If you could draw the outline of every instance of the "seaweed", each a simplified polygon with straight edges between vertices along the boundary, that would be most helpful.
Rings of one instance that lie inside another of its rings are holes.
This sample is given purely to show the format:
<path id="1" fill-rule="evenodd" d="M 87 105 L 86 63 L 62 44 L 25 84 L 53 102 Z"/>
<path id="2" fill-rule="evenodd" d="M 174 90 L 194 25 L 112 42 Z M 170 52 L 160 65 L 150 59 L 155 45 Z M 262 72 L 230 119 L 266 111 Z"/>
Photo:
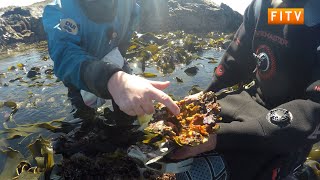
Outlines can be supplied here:
<path id="1" fill-rule="evenodd" d="M 204 143 L 208 140 L 210 134 L 214 132 L 219 129 L 219 125 L 216 122 L 222 119 L 219 115 L 221 108 L 218 102 L 217 104 L 217 99 L 216 95 L 212 92 L 208 92 L 201 95 L 198 100 L 191 102 L 186 102 L 184 99 L 176 103 L 180 108 L 180 115 L 174 116 L 166 107 L 161 104 L 157 105 L 156 111 L 153 116 L 153 120 L 150 121 L 148 125 L 144 130 L 147 134 L 147 138 L 143 142 L 147 144 L 156 144 L 150 139 L 161 137 L 160 141 L 168 140 L 176 143 L 177 145 L 182 146 L 186 145 L 195 146 Z M 150 134 L 154 134 L 159 136 L 150 136 Z"/>

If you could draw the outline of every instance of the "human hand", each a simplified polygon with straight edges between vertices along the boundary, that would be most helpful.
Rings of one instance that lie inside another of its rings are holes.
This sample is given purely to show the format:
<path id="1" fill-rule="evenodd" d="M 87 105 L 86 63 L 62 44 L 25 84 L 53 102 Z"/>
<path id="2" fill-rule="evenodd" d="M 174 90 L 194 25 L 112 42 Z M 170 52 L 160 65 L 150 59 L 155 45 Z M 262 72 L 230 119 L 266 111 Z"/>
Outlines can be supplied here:
<path id="1" fill-rule="evenodd" d="M 202 96 L 203 92 L 202 90 L 201 92 L 191 95 L 185 97 L 184 99 L 187 103 L 192 102 L 197 100 L 200 96 L 201 94 Z"/>
<path id="2" fill-rule="evenodd" d="M 170 158 L 175 160 L 184 159 L 196 156 L 197 155 L 215 149 L 217 141 L 217 135 L 215 134 L 210 134 L 208 141 L 202 144 L 195 146 L 184 146 L 179 149 L 178 149 L 172 153 L 171 152 Z"/>
<path id="3" fill-rule="evenodd" d="M 150 81 L 146 79 L 137 76 L 131 75 L 121 71 L 119 71 L 113 75 L 110 79 L 108 83 L 108 89 L 116 104 L 119 106 L 120 110 L 131 116 L 140 116 L 146 114 L 152 114 L 154 111 L 154 106 L 152 100 L 155 100 L 165 105 L 174 115 L 178 115 L 180 111 L 179 107 L 174 102 L 167 94 L 162 91 L 169 86 L 170 82 Z"/>

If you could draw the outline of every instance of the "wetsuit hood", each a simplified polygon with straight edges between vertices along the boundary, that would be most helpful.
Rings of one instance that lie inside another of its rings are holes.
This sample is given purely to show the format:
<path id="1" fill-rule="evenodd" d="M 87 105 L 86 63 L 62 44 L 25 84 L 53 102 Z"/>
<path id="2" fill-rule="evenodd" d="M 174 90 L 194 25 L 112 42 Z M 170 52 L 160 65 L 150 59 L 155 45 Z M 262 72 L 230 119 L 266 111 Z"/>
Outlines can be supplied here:
<path id="1" fill-rule="evenodd" d="M 84 12 L 87 17 L 91 20 L 98 23 L 111 22 L 113 21 L 116 15 L 117 9 L 117 1 L 115 0 L 79 0 L 79 3 L 81 8 Z"/>

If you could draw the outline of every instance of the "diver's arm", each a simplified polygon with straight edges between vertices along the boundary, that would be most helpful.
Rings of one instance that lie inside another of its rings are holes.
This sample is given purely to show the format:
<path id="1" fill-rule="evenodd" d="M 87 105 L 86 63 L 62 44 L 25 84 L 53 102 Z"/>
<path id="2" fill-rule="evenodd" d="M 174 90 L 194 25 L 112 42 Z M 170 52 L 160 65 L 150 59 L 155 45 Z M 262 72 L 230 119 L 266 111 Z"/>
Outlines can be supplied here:
<path id="1" fill-rule="evenodd" d="M 48 43 L 49 53 L 54 62 L 54 69 L 56 76 L 65 82 L 71 84 L 77 88 L 91 92 L 102 98 L 109 98 L 111 97 L 108 91 L 107 83 L 113 74 L 122 70 L 117 65 L 100 61 L 95 57 L 89 54 L 81 48 L 80 43 L 81 39 L 80 32 L 76 33 L 69 33 L 59 26 L 61 19 L 65 18 L 58 5 L 47 5 L 44 11 L 43 18 L 43 25 L 48 37 Z"/>
<path id="2" fill-rule="evenodd" d="M 280 125 L 276 123 L 273 123 L 267 119 L 268 110 L 261 106 L 260 106 L 253 102 L 246 105 L 239 110 L 240 111 L 249 113 L 239 113 L 239 115 L 235 114 L 234 117 L 237 121 L 233 121 L 229 123 L 220 123 L 221 127 L 217 133 L 217 143 L 216 150 L 221 150 L 230 149 L 259 150 L 277 152 L 289 152 L 293 149 L 296 149 L 307 144 L 312 144 L 319 140 L 319 130 L 318 126 L 320 119 L 320 104 L 309 100 L 293 100 L 276 108 L 282 108 L 291 112 L 293 117 L 290 123 L 286 125 Z M 259 114 L 258 118 L 253 118 L 257 114 Z"/>

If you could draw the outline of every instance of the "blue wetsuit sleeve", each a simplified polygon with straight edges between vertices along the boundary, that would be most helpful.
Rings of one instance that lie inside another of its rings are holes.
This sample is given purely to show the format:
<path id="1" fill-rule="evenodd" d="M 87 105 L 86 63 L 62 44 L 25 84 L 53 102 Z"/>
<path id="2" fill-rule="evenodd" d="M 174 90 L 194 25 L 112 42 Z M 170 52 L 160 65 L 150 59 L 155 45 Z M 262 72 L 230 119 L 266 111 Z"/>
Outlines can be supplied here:
<path id="1" fill-rule="evenodd" d="M 100 97 L 107 98 L 111 97 L 108 91 L 107 84 L 110 77 L 116 72 L 122 69 L 113 64 L 100 61 L 95 57 L 87 53 L 80 45 L 81 39 L 80 32 L 78 32 L 79 28 L 77 27 L 69 32 L 60 27 L 60 22 L 64 15 L 60 10 L 59 5 L 49 5 L 44 8 L 43 21 L 44 29 L 48 37 L 48 47 L 50 56 L 54 62 L 54 71 L 57 77 L 67 84 L 71 84 L 78 89 L 82 89 L 93 93 Z M 72 25 L 78 26 L 75 22 L 71 22 Z"/>
<path id="2" fill-rule="evenodd" d="M 80 67 L 83 61 L 95 59 L 93 57 L 88 55 L 80 46 L 80 38 L 79 33 L 74 35 L 68 32 L 62 30 L 59 25 L 60 21 L 63 17 L 63 13 L 58 9 L 57 5 L 49 5 L 45 7 L 43 18 L 43 23 L 45 31 L 48 37 L 48 48 L 50 56 L 54 62 L 54 71 L 57 77 L 64 82 L 69 83 L 79 89 L 88 90 L 83 81 L 80 80 Z"/>

